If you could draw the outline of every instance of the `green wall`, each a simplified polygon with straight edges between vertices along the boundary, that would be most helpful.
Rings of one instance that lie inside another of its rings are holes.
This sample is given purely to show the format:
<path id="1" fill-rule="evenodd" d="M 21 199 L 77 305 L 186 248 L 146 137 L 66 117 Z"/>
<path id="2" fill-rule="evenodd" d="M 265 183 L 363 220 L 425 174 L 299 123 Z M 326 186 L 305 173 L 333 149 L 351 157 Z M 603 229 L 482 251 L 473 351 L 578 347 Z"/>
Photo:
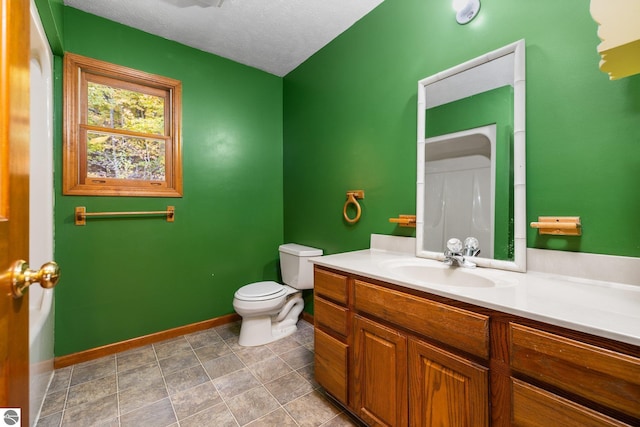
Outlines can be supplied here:
<path id="1" fill-rule="evenodd" d="M 53 54 L 56 55 L 64 55 L 63 39 L 64 7 L 63 0 L 35 0 L 36 7 L 42 23 Z"/>
<path id="2" fill-rule="evenodd" d="M 59 356 L 231 313 L 233 292 L 247 282 L 278 279 L 278 245 L 283 242 L 282 79 L 264 72 L 105 20 L 65 6 L 64 11 L 64 47 L 67 51 L 181 80 L 183 87 L 183 158 L 184 198 L 87 197 L 61 195 L 62 146 L 60 122 L 61 100 L 60 59 L 56 60 L 57 137 L 55 144 L 56 194 L 55 217 L 55 256 L 62 268 L 62 278 L 56 292 L 55 354 Z M 169 223 L 161 217 L 89 219 L 86 226 L 74 226 L 73 213 L 75 206 L 86 206 L 88 212 L 163 210 L 168 204 L 176 207 L 175 223 Z"/>
<path id="3" fill-rule="evenodd" d="M 527 45 L 527 219 L 532 222 L 539 215 L 581 215 L 585 233 L 579 238 L 538 237 L 534 230 L 529 230 L 527 246 L 640 257 L 640 229 L 636 222 L 640 208 L 637 186 L 640 168 L 640 75 L 613 82 L 598 70 L 596 26 L 584 0 L 522 2 L 507 0 L 484 1 L 479 17 L 466 26 L 456 25 L 449 1 L 385 0 L 381 5 L 283 79 L 63 6 L 61 0 L 37 0 L 51 43 L 64 50 L 182 80 L 183 86 L 184 198 L 173 199 L 61 196 L 61 57 L 55 57 L 56 204 L 55 221 L 56 258 L 64 270 L 56 295 L 56 356 L 63 355 L 231 313 L 233 292 L 247 281 L 277 279 L 278 243 L 293 242 L 316 246 L 330 253 L 367 248 L 371 233 L 411 235 L 413 230 L 395 227 L 387 218 L 415 212 L 416 108 L 417 80 L 524 37 Z M 92 219 L 83 227 L 73 225 L 73 208 L 86 205 L 88 211 L 155 210 L 176 205 L 176 222 L 170 224 L 159 218 Z M 362 220 L 353 226 L 341 219 L 346 190 L 365 189 Z"/>
<path id="4" fill-rule="evenodd" d="M 589 2 L 582 0 L 525 2 L 508 0 L 483 1 L 479 16 L 465 27 L 457 24 L 449 1 L 385 0 L 380 6 L 284 78 L 284 209 L 285 239 L 324 248 L 326 254 L 368 247 L 371 233 L 407 235 L 407 231 L 388 223 L 388 218 L 415 212 L 415 189 L 417 80 L 523 38 L 526 42 L 527 80 L 527 221 L 535 221 L 539 215 L 582 216 L 582 237 L 538 237 L 536 230 L 528 229 L 528 247 L 640 257 L 639 197 L 640 165 L 640 75 L 613 82 L 598 69 L 597 26 L 589 14 Z M 341 219 L 346 190 L 365 189 L 362 219 L 353 226 Z"/>

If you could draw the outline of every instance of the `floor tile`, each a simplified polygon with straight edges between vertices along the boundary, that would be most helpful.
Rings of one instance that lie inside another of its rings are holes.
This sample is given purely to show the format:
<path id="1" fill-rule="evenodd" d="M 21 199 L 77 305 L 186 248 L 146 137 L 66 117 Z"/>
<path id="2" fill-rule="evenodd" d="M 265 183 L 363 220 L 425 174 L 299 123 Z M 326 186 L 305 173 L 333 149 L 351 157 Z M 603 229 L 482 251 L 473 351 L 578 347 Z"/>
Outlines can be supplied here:
<path id="1" fill-rule="evenodd" d="M 233 415 L 229 410 L 226 404 L 221 403 L 185 419 L 180 421 L 180 427 L 239 427 L 239 425 L 236 421 Z"/>
<path id="2" fill-rule="evenodd" d="M 276 355 L 275 353 L 265 346 L 259 346 L 255 347 L 246 347 L 236 351 L 238 357 L 244 364 L 248 366 L 270 358 Z"/>
<path id="3" fill-rule="evenodd" d="M 46 416 L 42 416 L 38 419 L 37 426 L 40 427 L 59 427 L 60 425 L 63 413 L 62 412 L 58 412 Z"/>
<path id="4" fill-rule="evenodd" d="M 219 377 L 223 376 L 241 369 L 245 367 L 241 360 L 234 354 L 231 354 L 211 360 L 208 360 L 202 363 L 204 367 L 211 379 L 215 379 Z"/>
<path id="5" fill-rule="evenodd" d="M 222 399 L 212 382 L 209 381 L 195 387 L 176 393 L 170 397 L 178 420 L 182 420 L 220 403 L 222 403 Z"/>
<path id="6" fill-rule="evenodd" d="M 229 399 L 227 404 L 232 413 L 240 425 L 244 425 L 257 419 L 271 412 L 280 407 L 278 403 L 264 387 L 260 386 Z"/>
<path id="7" fill-rule="evenodd" d="M 313 363 L 314 354 L 310 351 L 304 347 L 299 347 L 289 351 L 280 355 L 281 358 L 294 369 L 298 369 L 309 364 Z"/>
<path id="8" fill-rule="evenodd" d="M 279 357 L 275 356 L 274 357 L 261 361 L 249 366 L 248 368 L 258 380 L 264 383 L 271 381 L 289 373 L 292 372 L 292 368 Z"/>
<path id="9" fill-rule="evenodd" d="M 51 383 L 48 388 L 47 392 L 50 393 L 61 390 L 67 390 L 69 386 L 72 372 L 73 366 L 69 366 L 64 368 L 58 369 L 54 371 L 54 375 Z"/>
<path id="10" fill-rule="evenodd" d="M 172 357 L 183 353 L 192 351 L 191 345 L 189 343 L 183 336 L 178 338 L 172 339 L 158 344 L 154 344 L 154 348 L 159 361 L 168 357 Z"/>
<path id="11" fill-rule="evenodd" d="M 168 397 L 168 393 L 164 382 L 160 377 L 159 379 L 146 383 L 142 386 L 135 386 L 127 388 L 119 393 L 119 402 L 120 414 L 125 414 Z"/>
<path id="12" fill-rule="evenodd" d="M 118 354 L 116 358 L 117 371 L 121 372 L 156 362 L 156 355 L 153 346 L 149 345 Z"/>
<path id="13" fill-rule="evenodd" d="M 84 427 L 92 425 L 99 421 L 111 420 L 118 417 L 118 410 L 117 393 L 66 409 L 63 416 L 61 427 Z"/>
<path id="14" fill-rule="evenodd" d="M 314 340 L 314 329 L 312 328 L 299 328 L 292 336 L 294 340 L 295 340 L 302 345 L 313 342 Z"/>
<path id="15" fill-rule="evenodd" d="M 78 385 L 70 387 L 66 403 L 66 408 L 70 408 L 74 406 L 96 400 L 106 396 L 114 394 L 117 392 L 116 385 L 116 376 L 115 373 L 105 377 L 90 381 L 84 382 Z"/>
<path id="16" fill-rule="evenodd" d="M 313 391 L 283 406 L 301 427 L 319 426 L 325 422 L 331 419 L 342 411 L 336 407 L 317 391 Z"/>
<path id="17" fill-rule="evenodd" d="M 296 370 L 297 373 L 299 374 L 312 385 L 314 389 L 320 388 L 320 386 L 315 380 L 314 364 L 312 363 Z"/>
<path id="18" fill-rule="evenodd" d="M 238 342 L 238 336 L 233 336 L 224 339 L 225 343 L 231 348 L 233 352 L 237 352 L 246 348 L 248 347 L 246 347 L 240 346 Z"/>
<path id="19" fill-rule="evenodd" d="M 115 372 L 115 357 L 108 357 L 106 358 L 100 359 L 89 364 L 83 364 L 82 366 L 74 367 L 71 378 L 70 386 L 73 386 L 85 382 L 104 377 Z"/>
<path id="20" fill-rule="evenodd" d="M 228 338 L 237 337 L 239 335 L 241 322 L 233 322 L 231 323 L 225 324 L 214 328 L 221 338 L 225 340 Z"/>
<path id="21" fill-rule="evenodd" d="M 163 427 L 169 426 L 177 421 L 170 401 L 168 397 L 152 404 L 138 409 L 123 415 L 120 418 L 120 423 L 121 427 L 140 427 L 144 426 Z"/>
<path id="22" fill-rule="evenodd" d="M 157 363 L 153 363 L 148 365 L 139 367 L 123 372 L 118 373 L 118 388 L 120 392 L 130 387 L 139 386 L 149 386 L 156 383 L 158 380 L 162 380 L 162 373 Z"/>
<path id="23" fill-rule="evenodd" d="M 159 360 L 159 364 L 163 373 L 165 376 L 173 372 L 185 369 L 194 366 L 201 364 L 195 353 L 190 349 L 187 351 L 181 352 L 174 356 L 169 357 Z"/>
<path id="24" fill-rule="evenodd" d="M 358 427 L 362 424 L 357 423 L 344 413 L 341 413 L 330 420 L 322 424 L 321 427 Z"/>
<path id="25" fill-rule="evenodd" d="M 301 320 L 298 331 L 290 336 L 263 346 L 243 347 L 238 344 L 239 322 L 201 331 L 76 365 L 56 370 L 41 410 L 38 427 L 100 426 L 105 427 L 187 427 L 302 426 L 349 427 L 358 425 L 316 390 L 322 390 L 314 380 L 313 361 L 313 326 Z"/>
<path id="26" fill-rule="evenodd" d="M 281 408 L 279 408 L 274 411 L 246 425 L 252 427 L 285 427 L 289 426 L 293 427 L 297 427 L 299 425 Z"/>
<path id="27" fill-rule="evenodd" d="M 62 412 L 64 408 L 68 391 L 68 389 L 64 389 L 56 392 L 48 393 L 45 397 L 43 404 L 42 404 L 40 416 L 45 417 L 51 414 L 58 412 Z"/>
<path id="28" fill-rule="evenodd" d="M 120 423 L 119 418 L 111 418 L 113 419 L 102 420 L 92 425 L 92 427 L 120 427 Z"/>
<path id="29" fill-rule="evenodd" d="M 281 354 L 294 349 L 300 346 L 300 344 L 293 337 L 289 336 L 289 337 L 284 338 L 268 344 L 266 346 L 270 349 L 276 354 Z"/>
<path id="30" fill-rule="evenodd" d="M 232 351 L 230 347 L 223 341 L 219 343 L 205 346 L 196 348 L 195 347 L 194 351 L 200 362 L 204 362 L 208 360 L 215 359 L 222 356 L 230 354 Z"/>
<path id="31" fill-rule="evenodd" d="M 304 347 L 308 349 L 309 351 L 314 352 L 315 348 L 315 343 L 316 342 L 312 341 L 304 344 Z"/>
<path id="32" fill-rule="evenodd" d="M 304 395 L 314 390 L 314 387 L 300 375 L 296 372 L 290 372 L 290 373 L 270 382 L 266 383 L 265 386 L 269 391 L 278 401 L 282 405 L 283 405 Z"/>
<path id="33" fill-rule="evenodd" d="M 74 370 L 76 370 L 79 368 L 83 368 L 92 365 L 103 363 L 105 363 L 109 361 L 114 361 L 116 356 L 115 354 L 111 354 L 97 359 L 93 359 L 83 362 L 77 364 L 73 366 Z"/>
<path id="34" fill-rule="evenodd" d="M 245 368 L 214 380 L 213 381 L 220 394 L 224 399 L 228 399 L 260 385 L 261 384 L 248 369 Z"/>
<path id="35" fill-rule="evenodd" d="M 200 364 L 186 369 L 175 372 L 165 377 L 166 386 L 170 396 L 176 393 L 204 383 L 210 380 L 205 370 Z"/>
<path id="36" fill-rule="evenodd" d="M 223 342 L 223 340 L 215 330 L 209 329 L 208 330 L 200 331 L 187 335 L 185 335 L 185 338 L 189 343 L 194 350 L 201 347 L 211 346 L 219 344 Z"/>

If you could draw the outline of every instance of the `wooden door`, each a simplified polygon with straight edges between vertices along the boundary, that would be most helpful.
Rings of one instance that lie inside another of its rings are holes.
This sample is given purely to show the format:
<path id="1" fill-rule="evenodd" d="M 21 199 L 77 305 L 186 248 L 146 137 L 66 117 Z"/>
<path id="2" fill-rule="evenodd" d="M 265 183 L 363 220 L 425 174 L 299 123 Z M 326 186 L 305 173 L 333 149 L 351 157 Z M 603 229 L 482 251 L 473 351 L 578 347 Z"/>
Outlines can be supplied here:
<path id="1" fill-rule="evenodd" d="M 489 408 L 488 369 L 473 362 L 421 341 L 409 339 L 409 350 L 410 425 L 417 427 L 489 427 Z"/>
<path id="2" fill-rule="evenodd" d="M 0 408 L 12 407 L 21 408 L 22 426 L 29 425 L 29 396 L 28 295 L 15 300 L 12 295 L 9 271 L 15 260 L 28 260 L 29 202 L 29 84 L 29 62 L 30 40 L 29 0 L 0 0 L 1 27 L 0 32 L 0 291 Z M 0 416 L 5 415 L 3 410 Z"/>
<path id="3" fill-rule="evenodd" d="M 360 417 L 371 426 L 385 426 L 402 427 L 408 425 L 407 353 L 407 341 L 406 336 L 390 328 L 356 315 L 354 319 L 354 333 L 355 337 L 353 357 L 353 381 L 354 399 L 353 406 Z"/>

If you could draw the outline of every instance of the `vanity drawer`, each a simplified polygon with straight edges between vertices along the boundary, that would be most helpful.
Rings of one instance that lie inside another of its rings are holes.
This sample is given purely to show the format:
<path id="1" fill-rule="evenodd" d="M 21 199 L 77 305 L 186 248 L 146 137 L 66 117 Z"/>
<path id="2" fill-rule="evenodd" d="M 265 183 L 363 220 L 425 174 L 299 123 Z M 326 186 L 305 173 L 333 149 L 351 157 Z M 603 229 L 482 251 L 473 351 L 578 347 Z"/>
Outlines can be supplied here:
<path id="1" fill-rule="evenodd" d="M 489 358 L 489 317 L 469 311 L 450 306 L 376 285 L 357 280 L 355 280 L 355 310 L 365 312 L 398 325 L 422 335 L 452 346 L 483 358 Z"/>
<path id="2" fill-rule="evenodd" d="M 348 305 L 348 280 L 346 276 L 320 269 L 316 267 L 314 271 L 314 292 L 327 298 L 344 305 Z"/>
<path id="3" fill-rule="evenodd" d="M 510 362 L 513 370 L 635 417 L 640 419 L 640 358 L 587 344 L 561 336 L 510 322 Z"/>
<path id="4" fill-rule="evenodd" d="M 348 334 L 348 309 L 339 305 L 333 303 L 318 296 L 316 296 L 314 302 L 314 319 L 316 324 L 320 326 L 331 330 L 346 338 Z"/>
<path id="5" fill-rule="evenodd" d="M 332 337 L 317 328 L 315 332 L 314 372 L 316 381 L 343 404 L 347 405 L 348 389 L 347 373 L 348 361 L 348 346 Z"/>
<path id="6" fill-rule="evenodd" d="M 568 427 L 621 427 L 630 425 L 609 417 L 573 402 L 524 382 L 512 378 L 512 385 L 511 389 L 512 397 L 512 425 L 518 426 L 535 427 L 559 426 Z"/>

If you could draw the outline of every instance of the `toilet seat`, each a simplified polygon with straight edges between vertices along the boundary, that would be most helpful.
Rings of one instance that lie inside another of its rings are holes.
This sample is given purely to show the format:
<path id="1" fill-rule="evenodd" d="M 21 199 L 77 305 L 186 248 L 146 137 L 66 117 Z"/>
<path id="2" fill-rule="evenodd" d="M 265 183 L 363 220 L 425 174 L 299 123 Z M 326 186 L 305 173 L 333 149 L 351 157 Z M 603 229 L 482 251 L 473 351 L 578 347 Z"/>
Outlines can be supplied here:
<path id="1" fill-rule="evenodd" d="M 279 298 L 283 296 L 287 293 L 287 289 L 282 285 L 273 281 L 264 281 L 260 282 L 257 282 L 246 285 L 237 290 L 234 295 L 237 299 L 244 301 L 262 301 Z"/>

